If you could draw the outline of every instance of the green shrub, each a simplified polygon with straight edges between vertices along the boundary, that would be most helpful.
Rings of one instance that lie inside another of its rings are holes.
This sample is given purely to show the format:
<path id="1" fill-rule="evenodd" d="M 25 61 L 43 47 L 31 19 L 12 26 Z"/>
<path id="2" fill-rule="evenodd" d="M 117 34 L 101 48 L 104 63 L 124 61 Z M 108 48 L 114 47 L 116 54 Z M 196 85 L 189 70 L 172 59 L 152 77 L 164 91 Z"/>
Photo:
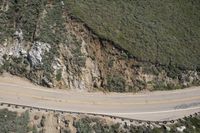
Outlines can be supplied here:
<path id="1" fill-rule="evenodd" d="M 38 133 L 38 131 L 36 125 L 34 125 L 33 128 L 32 133 Z"/>
<path id="2" fill-rule="evenodd" d="M 46 117 L 44 116 L 42 116 L 42 118 L 40 122 L 41 127 L 44 127 L 45 125 Z"/>
<path id="3" fill-rule="evenodd" d="M 21 75 L 19 76 L 24 75 L 27 73 L 27 69 L 26 68 L 29 64 L 27 63 L 27 59 L 25 58 L 20 58 L 12 57 L 8 60 L 4 61 L 4 63 L 2 67 L 2 69 L 3 69 L 11 73 L 12 74 L 17 75 Z"/>
<path id="4" fill-rule="evenodd" d="M 75 123 L 75 127 L 76 127 L 78 133 L 92 133 L 93 130 L 91 126 L 90 127 L 91 121 L 87 116 L 86 118 L 84 118 Z"/>
<path id="5" fill-rule="evenodd" d="M 56 76 L 56 80 L 59 81 L 62 79 L 62 70 L 58 70 Z"/>
<path id="6" fill-rule="evenodd" d="M 107 88 L 109 91 L 118 92 L 125 92 L 126 90 L 125 91 L 126 85 L 126 83 L 122 76 L 118 75 L 109 75 L 107 78 Z"/>
<path id="7" fill-rule="evenodd" d="M 163 81 L 155 81 L 153 84 L 153 88 L 156 90 L 165 90 L 167 88 L 167 84 Z"/>

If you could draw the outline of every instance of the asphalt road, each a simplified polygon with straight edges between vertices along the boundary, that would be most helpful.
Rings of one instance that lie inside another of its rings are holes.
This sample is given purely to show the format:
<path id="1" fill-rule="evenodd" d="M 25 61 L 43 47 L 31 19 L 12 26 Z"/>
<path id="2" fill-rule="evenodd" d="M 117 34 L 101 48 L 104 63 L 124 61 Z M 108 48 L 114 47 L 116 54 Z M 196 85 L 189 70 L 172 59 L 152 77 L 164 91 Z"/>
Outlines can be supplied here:
<path id="1" fill-rule="evenodd" d="M 56 109 L 66 111 L 83 112 L 101 114 L 111 115 L 129 118 L 145 120 L 154 120 L 152 121 L 161 120 L 170 120 L 180 118 L 192 114 L 196 112 L 200 112 L 200 87 L 195 87 L 182 90 L 170 91 L 154 92 L 143 94 L 123 94 L 111 93 L 107 94 L 99 93 L 93 93 L 79 92 L 59 90 L 44 88 L 34 85 L 27 81 L 14 77 L 5 76 L 7 77 L 0 77 L 0 102 L 6 102 L 16 104 L 25 105 L 44 108 L 51 109 Z"/>

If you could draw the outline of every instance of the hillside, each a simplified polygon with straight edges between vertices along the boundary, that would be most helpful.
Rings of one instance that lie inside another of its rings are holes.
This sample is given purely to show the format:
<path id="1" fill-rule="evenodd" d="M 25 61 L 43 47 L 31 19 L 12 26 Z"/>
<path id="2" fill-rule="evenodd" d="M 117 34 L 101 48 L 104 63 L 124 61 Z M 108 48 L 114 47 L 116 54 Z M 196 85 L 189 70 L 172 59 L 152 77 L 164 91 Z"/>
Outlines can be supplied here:
<path id="1" fill-rule="evenodd" d="M 66 0 L 66 4 L 69 8 L 72 14 L 79 18 L 86 23 L 96 33 L 102 37 L 111 40 L 119 46 L 127 51 L 131 55 L 139 60 L 155 62 L 162 64 L 168 65 L 170 62 L 180 67 L 187 68 L 200 68 L 200 53 L 199 51 L 200 47 L 199 41 L 200 42 L 200 0 L 181 0 L 177 1 L 171 0 L 125 0 L 81 0 L 77 1 L 73 0 Z"/>
<path id="2" fill-rule="evenodd" d="M 21 77 L 25 77 L 36 84 L 51 87 L 84 91 L 93 91 L 136 92 L 143 90 L 166 90 L 177 89 L 200 84 L 200 75 L 199 64 L 200 52 L 198 51 L 200 47 L 199 42 L 199 8 L 197 0 L 189 1 L 184 0 L 178 2 L 165 0 L 161 1 L 123 1 L 89 0 L 85 1 L 59 0 L 17 0 L 13 1 L 7 0 L 0 0 L 0 73 L 8 72 Z"/>

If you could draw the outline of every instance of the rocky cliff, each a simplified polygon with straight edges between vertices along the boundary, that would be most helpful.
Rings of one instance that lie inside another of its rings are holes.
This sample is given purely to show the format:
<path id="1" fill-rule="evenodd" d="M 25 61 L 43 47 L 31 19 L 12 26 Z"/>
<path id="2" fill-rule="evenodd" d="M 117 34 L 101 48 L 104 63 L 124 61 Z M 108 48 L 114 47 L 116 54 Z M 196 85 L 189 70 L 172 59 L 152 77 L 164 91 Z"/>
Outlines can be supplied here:
<path id="1" fill-rule="evenodd" d="M 70 14 L 64 2 L 60 0 L 36 0 L 32 1 L 22 0 L 16 0 L 12 1 L 6 0 L 0 0 L 0 58 L 1 72 L 7 71 L 12 74 L 27 78 L 37 84 L 52 87 L 56 87 L 66 89 L 73 89 L 83 91 L 92 91 L 97 90 L 123 92 L 134 92 L 146 89 L 150 90 L 161 89 L 176 89 L 186 87 L 192 85 L 196 85 L 200 84 L 200 73 L 196 70 L 187 70 L 179 68 L 172 64 L 168 66 L 140 61 L 135 58 L 133 58 L 122 49 L 118 47 L 112 42 L 99 37 L 93 33 L 91 29 L 80 20 Z"/>

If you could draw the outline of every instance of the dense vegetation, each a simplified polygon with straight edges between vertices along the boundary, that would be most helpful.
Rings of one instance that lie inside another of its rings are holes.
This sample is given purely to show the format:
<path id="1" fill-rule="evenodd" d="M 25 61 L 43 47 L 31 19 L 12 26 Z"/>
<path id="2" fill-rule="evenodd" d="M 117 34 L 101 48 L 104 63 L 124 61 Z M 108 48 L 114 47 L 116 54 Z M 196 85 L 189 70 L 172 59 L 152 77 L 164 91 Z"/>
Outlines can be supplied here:
<path id="1" fill-rule="evenodd" d="M 78 17 L 88 25 L 92 30 L 103 38 L 110 40 L 117 44 L 122 48 L 128 51 L 129 54 L 135 57 L 140 60 L 153 62 L 155 63 L 167 65 L 170 63 L 182 68 L 187 68 L 200 69 L 200 51 L 199 53 L 200 46 L 199 42 L 200 42 L 200 0 L 124 0 L 77 0 L 65 0 L 66 5 L 75 17 Z"/>
<path id="2" fill-rule="evenodd" d="M 175 124 L 166 126 L 163 126 L 151 129 L 153 128 L 149 126 L 135 126 L 131 124 L 130 126 L 126 123 L 123 125 L 118 123 L 109 125 L 105 123 L 106 122 L 96 118 L 92 118 L 86 117 L 81 119 L 75 122 L 74 125 L 76 128 L 78 133 L 119 133 L 178 133 L 177 127 L 185 126 L 187 128 L 183 130 L 183 133 L 199 133 L 200 131 L 200 116 L 195 116 L 197 117 L 185 118 L 182 120 L 181 120 Z"/>
<path id="3" fill-rule="evenodd" d="M 18 116 L 16 112 L 12 112 L 7 110 L 8 109 L 2 109 L 4 110 L 0 110 L 0 133 L 12 133 L 10 132 L 19 133 L 26 133 L 30 131 L 31 131 L 29 127 L 28 128 L 29 118 L 29 113 L 27 112 L 24 113 L 20 116 Z"/>
<path id="4" fill-rule="evenodd" d="M 0 7 L 2 8 L 0 11 L 0 32 L 1 36 L 0 41 L 4 41 L 5 38 L 8 38 L 13 36 L 14 31 L 21 29 L 23 32 L 24 39 L 27 41 L 32 41 L 32 42 L 37 40 L 50 43 L 50 44 L 54 43 L 58 43 L 64 39 L 64 38 L 61 34 L 63 33 L 64 25 L 64 20 L 62 17 L 62 10 L 60 0 L 54 0 L 50 2 L 55 6 L 51 7 L 45 6 L 51 3 L 47 0 L 33 0 L 35 1 L 29 0 L 16 0 L 12 1 L 4 0 L 0 0 Z M 46 16 L 41 20 L 39 18 L 43 16 L 42 12 L 45 8 L 46 12 Z M 10 6 L 6 10 L 6 5 Z"/>
<path id="5" fill-rule="evenodd" d="M 199 133 L 200 131 L 200 115 L 196 115 L 195 117 L 184 117 L 186 118 L 180 120 L 176 123 L 175 124 L 158 127 L 153 127 L 146 125 L 141 125 L 137 126 L 133 125 L 129 125 L 125 122 L 124 124 L 116 123 L 107 123 L 106 120 L 98 118 L 92 117 L 83 117 L 79 119 L 75 119 L 73 122 L 73 126 L 77 129 L 77 133 L 175 133 L 179 132 L 176 127 L 180 127 L 184 126 L 185 128 L 182 133 Z M 30 119 L 29 114 L 27 111 L 23 113 L 20 115 L 17 114 L 17 112 L 8 111 L 7 109 L 1 109 L 0 112 L 0 133 L 25 133 L 30 132 L 37 133 L 40 128 L 42 129 L 38 132 L 44 132 L 43 129 L 45 127 L 45 123 L 46 117 L 42 116 L 41 120 L 39 120 L 41 122 L 37 125 L 33 125 L 33 127 L 30 127 Z M 38 120 L 39 118 L 36 114 L 33 120 Z M 71 132 L 67 130 L 68 128 L 63 132 L 68 132 L 70 133 Z"/>

